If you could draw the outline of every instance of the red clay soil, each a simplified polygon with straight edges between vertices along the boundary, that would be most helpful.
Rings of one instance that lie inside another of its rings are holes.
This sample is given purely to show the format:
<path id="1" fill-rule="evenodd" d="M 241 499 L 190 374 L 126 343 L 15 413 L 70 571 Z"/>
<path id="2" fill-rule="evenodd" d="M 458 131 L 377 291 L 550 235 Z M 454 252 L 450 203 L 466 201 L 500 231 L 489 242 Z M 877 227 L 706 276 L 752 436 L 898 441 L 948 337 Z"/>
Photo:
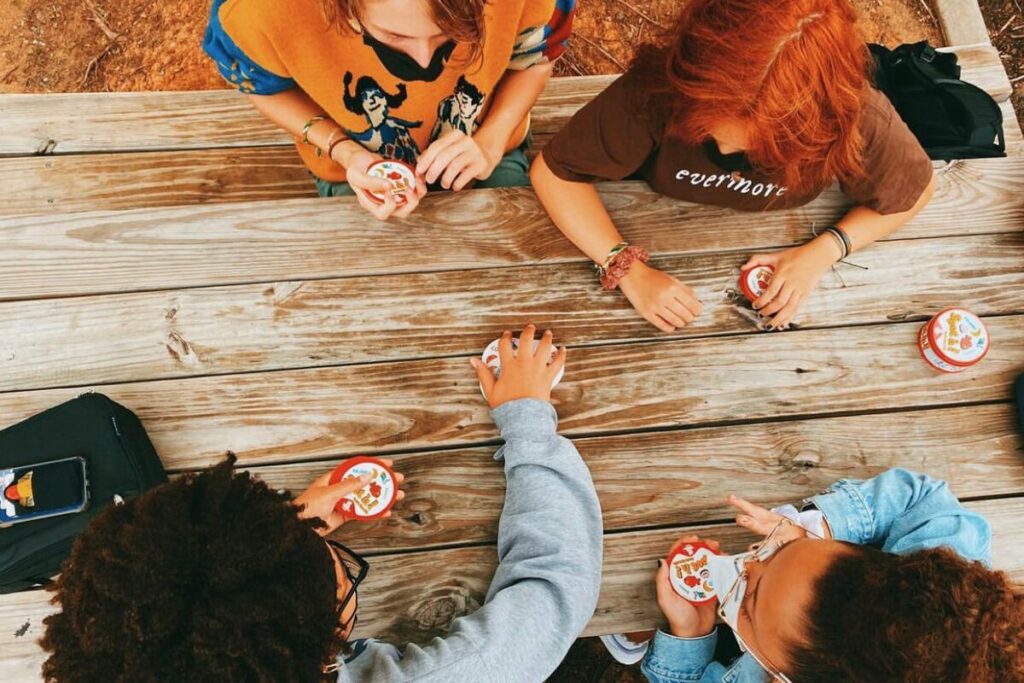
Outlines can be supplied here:
<path id="1" fill-rule="evenodd" d="M 1013 86 L 1012 99 L 1019 123 L 1024 127 L 1024 0 L 980 0 L 979 4 L 986 21 L 991 42 L 999 50 L 1004 66 Z"/>
<path id="2" fill-rule="evenodd" d="M 209 8 L 208 0 L 0 0 L 0 92 L 48 92 L 212 89 L 224 85 L 199 47 Z M 659 27 L 669 24 L 680 0 L 580 0 L 574 43 L 558 70 L 563 75 L 619 72 L 628 61 L 635 46 L 657 34 Z M 927 39 L 940 45 L 941 33 L 920 0 L 854 0 L 862 12 L 865 37 L 890 44 Z"/>

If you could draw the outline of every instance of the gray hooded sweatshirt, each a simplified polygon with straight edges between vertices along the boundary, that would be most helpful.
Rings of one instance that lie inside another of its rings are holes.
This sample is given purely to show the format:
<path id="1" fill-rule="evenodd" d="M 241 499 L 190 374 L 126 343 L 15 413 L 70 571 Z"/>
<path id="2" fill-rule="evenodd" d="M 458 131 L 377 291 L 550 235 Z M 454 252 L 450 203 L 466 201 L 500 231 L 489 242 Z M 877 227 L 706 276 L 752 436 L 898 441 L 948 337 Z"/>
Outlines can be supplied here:
<path id="1" fill-rule="evenodd" d="M 497 537 L 498 567 L 481 609 L 454 621 L 447 636 L 421 646 L 409 644 L 402 648 L 375 640 L 353 642 L 354 653 L 339 671 L 339 683 L 387 683 L 410 681 L 429 683 L 540 683 L 554 671 L 595 610 L 600 586 L 603 533 L 601 511 L 588 468 L 571 442 L 556 433 L 557 416 L 550 402 L 524 398 L 504 404 L 491 412 L 505 442 L 494 457 L 504 461 L 507 489 Z"/>

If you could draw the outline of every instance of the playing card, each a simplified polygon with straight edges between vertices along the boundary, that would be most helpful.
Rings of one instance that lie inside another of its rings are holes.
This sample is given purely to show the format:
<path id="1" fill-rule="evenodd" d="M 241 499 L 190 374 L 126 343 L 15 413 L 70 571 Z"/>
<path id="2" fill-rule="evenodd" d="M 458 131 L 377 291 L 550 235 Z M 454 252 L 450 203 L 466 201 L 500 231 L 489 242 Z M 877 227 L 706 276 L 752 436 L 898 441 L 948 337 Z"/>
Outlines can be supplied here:
<path id="1" fill-rule="evenodd" d="M 717 554 L 704 543 L 698 541 L 677 544 L 670 552 L 666 561 L 669 567 L 669 581 L 676 594 L 693 603 L 698 604 L 709 602 L 717 597 L 711 578 L 711 571 L 709 565 L 709 557 Z"/>
<path id="2" fill-rule="evenodd" d="M 416 183 L 415 170 L 403 162 L 395 160 L 381 160 L 370 165 L 367 170 L 367 175 L 382 178 L 388 181 L 390 185 L 390 193 L 394 196 L 397 203 L 401 204 L 407 201 L 407 194 L 413 193 Z M 371 191 L 367 193 L 374 199 L 382 203 L 385 199 L 383 194 Z"/>

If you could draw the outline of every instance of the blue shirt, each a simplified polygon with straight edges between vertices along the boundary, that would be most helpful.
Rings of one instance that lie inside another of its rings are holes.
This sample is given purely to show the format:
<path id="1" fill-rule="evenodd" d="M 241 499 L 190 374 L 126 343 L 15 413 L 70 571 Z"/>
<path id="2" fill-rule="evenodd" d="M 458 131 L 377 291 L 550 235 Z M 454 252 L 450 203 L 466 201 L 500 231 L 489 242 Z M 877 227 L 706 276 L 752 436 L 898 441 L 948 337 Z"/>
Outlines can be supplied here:
<path id="1" fill-rule="evenodd" d="M 940 547 L 948 547 L 966 559 L 991 564 L 991 530 L 985 518 L 963 507 L 949 489 L 946 482 L 902 469 L 893 469 L 865 481 L 841 480 L 822 494 L 805 500 L 823 512 L 835 540 L 877 547 L 883 551 L 899 554 Z M 713 659 L 717 638 L 717 629 L 708 635 L 698 638 L 677 638 L 658 630 L 642 662 L 642 671 L 651 683 L 765 683 L 771 678 L 749 654 L 742 654 L 728 667 Z"/>

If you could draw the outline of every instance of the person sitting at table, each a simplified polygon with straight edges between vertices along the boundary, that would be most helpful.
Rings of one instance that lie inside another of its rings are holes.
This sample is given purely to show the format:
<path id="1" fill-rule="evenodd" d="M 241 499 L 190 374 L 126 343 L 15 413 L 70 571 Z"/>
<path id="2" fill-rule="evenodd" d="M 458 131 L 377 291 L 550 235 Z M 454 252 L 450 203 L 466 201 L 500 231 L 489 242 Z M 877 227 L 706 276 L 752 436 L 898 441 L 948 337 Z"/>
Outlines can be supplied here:
<path id="1" fill-rule="evenodd" d="M 902 469 L 893 469 L 865 481 L 842 480 L 821 494 L 807 499 L 802 512 L 789 505 L 772 512 L 732 495 L 726 500 L 738 509 L 737 524 L 765 538 L 745 554 L 713 559 L 710 575 L 718 599 L 698 606 L 678 596 L 669 583 L 669 566 L 661 559 L 656 578 L 657 600 L 669 626 L 656 632 L 643 658 L 642 671 L 652 683 L 766 682 L 801 683 L 820 681 L 938 683 L 1024 680 L 1024 591 L 1002 572 L 989 570 L 991 533 L 985 518 L 961 506 L 944 482 Z M 746 653 L 724 664 L 714 659 L 717 642 L 725 630 Z M 729 629 L 715 625 L 719 615 Z"/>
<path id="2" fill-rule="evenodd" d="M 848 0 L 687 0 L 666 44 L 642 46 L 628 71 L 580 111 L 548 144 L 531 168 L 533 187 L 556 226 L 598 266 L 605 289 L 619 288 L 642 317 L 667 333 L 693 322 L 703 308 L 691 287 L 647 264 L 648 251 L 624 241 L 592 182 L 638 177 L 647 181 L 655 192 L 677 199 L 747 211 L 787 209 L 807 204 L 835 180 L 854 205 L 834 226 L 817 226 L 818 237 L 779 252 L 752 254 L 743 268 L 770 264 L 776 271 L 769 287 L 754 303 L 770 330 L 786 328 L 829 268 L 849 254 L 893 233 L 922 209 L 934 192 L 932 165 L 922 147 L 881 92 L 870 86 L 870 55 L 856 28 L 856 13 Z M 720 249 L 729 249 L 728 217 L 723 214 Z"/>
<path id="3" fill-rule="evenodd" d="M 529 113 L 549 79 L 553 63 L 564 51 L 574 15 L 574 0 L 215 0 L 202 45 L 229 84 L 242 92 L 261 113 L 296 139 L 298 149 L 322 196 L 355 195 L 362 206 L 379 219 L 408 216 L 416 207 L 428 183 L 444 188 L 529 186 L 527 157 Z M 418 176 L 415 191 L 403 194 L 405 201 L 399 204 L 383 179 L 366 174 L 369 166 L 385 157 L 414 166 Z M 383 193 L 383 202 L 376 201 L 368 192 Z"/>
<path id="4" fill-rule="evenodd" d="M 602 515 L 589 470 L 572 443 L 556 433 L 557 415 L 549 400 L 552 381 L 566 361 L 563 347 L 549 365 L 552 335 L 545 332 L 536 353 L 527 353 L 536 332 L 529 326 L 515 358 L 507 331 L 499 344 L 502 372 L 499 380 L 477 358 L 472 361 L 505 443 L 494 457 L 503 462 L 508 485 L 497 537 L 498 567 L 481 608 L 454 621 L 446 637 L 401 649 L 378 640 L 352 639 L 368 565 L 361 556 L 330 538 L 345 520 L 333 509 L 339 498 L 365 485 L 361 482 L 329 485 L 327 473 L 294 500 L 246 474 L 234 473 L 231 459 L 198 474 L 186 475 L 102 512 L 78 538 L 56 586 L 54 600 L 61 610 L 47 618 L 43 646 L 50 654 L 42 669 L 46 680 L 61 683 L 124 681 L 366 681 L 474 682 L 541 681 L 553 672 L 595 609 L 601 577 Z M 459 566 L 425 568 L 425 588 L 430 585 L 429 571 L 448 572 L 458 581 Z"/>

